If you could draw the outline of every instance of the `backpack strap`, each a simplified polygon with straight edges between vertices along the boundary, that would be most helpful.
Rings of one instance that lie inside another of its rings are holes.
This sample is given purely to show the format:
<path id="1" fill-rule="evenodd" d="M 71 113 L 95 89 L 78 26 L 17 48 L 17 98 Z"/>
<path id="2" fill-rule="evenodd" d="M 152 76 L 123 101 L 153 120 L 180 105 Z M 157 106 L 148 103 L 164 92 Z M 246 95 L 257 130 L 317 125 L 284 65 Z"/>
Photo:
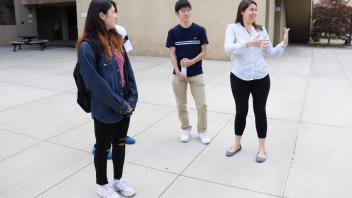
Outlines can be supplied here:
<path id="1" fill-rule="evenodd" d="M 99 47 L 97 43 L 91 39 L 87 38 L 83 40 L 86 41 L 87 41 L 89 45 L 90 45 L 94 52 L 95 57 L 97 66 L 98 66 L 100 60 L 100 56 L 98 51 Z"/>

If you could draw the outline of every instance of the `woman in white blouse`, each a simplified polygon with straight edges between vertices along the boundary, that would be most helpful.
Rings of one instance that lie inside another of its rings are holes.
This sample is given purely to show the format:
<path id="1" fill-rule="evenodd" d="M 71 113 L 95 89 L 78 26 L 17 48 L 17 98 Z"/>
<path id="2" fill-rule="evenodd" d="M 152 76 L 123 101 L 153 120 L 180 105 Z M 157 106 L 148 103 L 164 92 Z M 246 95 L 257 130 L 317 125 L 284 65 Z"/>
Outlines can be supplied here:
<path id="1" fill-rule="evenodd" d="M 248 109 L 248 101 L 251 93 L 253 100 L 253 107 L 255 115 L 255 120 L 257 133 L 259 140 L 259 147 L 256 160 L 259 163 L 266 161 L 265 141 L 267 133 L 266 103 L 270 88 L 270 79 L 265 58 L 274 57 L 281 55 L 288 43 L 288 35 L 289 29 L 284 28 L 284 37 L 282 42 L 275 47 L 271 45 L 267 32 L 264 26 L 257 25 L 255 21 L 257 14 L 257 5 L 255 1 L 251 0 L 242 0 L 238 7 L 236 22 L 228 25 L 226 32 L 224 46 L 226 53 L 231 54 L 231 65 L 232 65 L 230 77 L 232 91 L 236 106 L 235 129 L 235 139 L 234 143 L 226 152 L 226 156 L 231 157 L 241 150 L 241 137 L 245 128 Z"/>

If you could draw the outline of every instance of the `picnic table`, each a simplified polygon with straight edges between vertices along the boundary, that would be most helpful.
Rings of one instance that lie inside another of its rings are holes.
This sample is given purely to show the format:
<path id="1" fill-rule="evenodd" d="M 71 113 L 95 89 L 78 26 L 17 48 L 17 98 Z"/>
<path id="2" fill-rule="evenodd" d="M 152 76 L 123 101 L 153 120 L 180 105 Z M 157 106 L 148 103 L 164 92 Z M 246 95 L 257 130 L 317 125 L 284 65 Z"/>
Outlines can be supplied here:
<path id="1" fill-rule="evenodd" d="M 32 41 L 32 39 L 34 39 L 38 37 L 35 35 L 21 35 L 17 37 L 21 38 L 22 41 L 27 42 L 28 42 L 28 43 Z"/>
<path id="2" fill-rule="evenodd" d="M 18 49 L 22 49 L 21 46 L 24 45 L 30 45 L 37 44 L 39 45 L 41 50 L 45 50 L 43 49 L 48 47 L 45 45 L 50 41 L 45 39 L 41 40 L 32 40 L 37 38 L 37 36 L 35 35 L 22 35 L 17 37 L 21 39 L 20 40 L 12 41 L 9 43 L 13 45 L 13 51 L 16 52 L 16 48 L 18 47 Z"/>

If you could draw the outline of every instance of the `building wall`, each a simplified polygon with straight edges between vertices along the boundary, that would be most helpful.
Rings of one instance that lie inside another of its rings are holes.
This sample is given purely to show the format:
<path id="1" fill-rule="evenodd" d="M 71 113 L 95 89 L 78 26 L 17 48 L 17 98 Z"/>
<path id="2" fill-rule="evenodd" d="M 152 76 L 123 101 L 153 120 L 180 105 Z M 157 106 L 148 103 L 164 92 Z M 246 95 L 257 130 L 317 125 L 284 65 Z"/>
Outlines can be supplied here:
<path id="1" fill-rule="evenodd" d="M 16 19 L 16 25 L 0 25 L 0 45 L 9 45 L 9 41 L 16 40 L 17 40 L 19 35 L 37 35 L 37 31 L 36 14 L 35 9 L 27 8 L 23 5 L 21 0 L 14 0 L 15 13 Z"/>
<path id="2" fill-rule="evenodd" d="M 24 6 L 25 5 L 35 5 L 46 4 L 61 3 L 71 3 L 77 1 L 75 0 L 21 0 Z"/>
<path id="3" fill-rule="evenodd" d="M 284 32 L 283 33 L 283 28 L 287 26 L 286 21 L 286 15 L 285 4 L 284 0 L 276 0 L 275 20 L 274 24 L 275 23 L 276 24 L 275 28 L 274 39 L 274 44 L 276 44 L 282 41 Z"/>
<path id="4" fill-rule="evenodd" d="M 275 30 L 274 32 L 275 26 L 275 0 L 267 0 L 267 5 L 268 9 L 266 11 L 268 16 L 267 17 L 266 27 L 267 29 L 270 40 L 272 41 L 274 40 L 274 36 Z"/>
<path id="5" fill-rule="evenodd" d="M 118 1 L 119 23 L 127 29 L 130 38 L 134 46 L 133 55 L 168 56 L 168 50 L 165 46 L 166 39 L 168 30 L 178 24 L 178 18 L 175 16 L 174 7 L 176 0 L 155 0 L 146 2 L 145 0 L 135 0 L 131 1 L 123 0 Z M 203 26 L 207 29 L 208 38 L 210 43 L 208 57 L 210 59 L 228 59 L 228 56 L 224 52 L 223 46 L 225 31 L 228 24 L 234 22 L 238 4 L 241 0 L 206 0 L 191 0 L 193 14 L 192 15 L 193 21 Z M 90 1 L 84 0 L 77 0 L 78 29 L 80 34 L 83 30 L 85 18 L 83 17 L 85 12 L 87 12 Z M 274 0 L 258 1 L 258 11 L 257 24 L 266 25 L 266 2 L 269 1 L 273 5 Z M 273 39 L 273 26 L 274 16 L 273 12 L 274 6 L 269 6 L 273 9 L 270 10 L 272 16 L 268 18 L 270 21 L 269 34 Z"/>

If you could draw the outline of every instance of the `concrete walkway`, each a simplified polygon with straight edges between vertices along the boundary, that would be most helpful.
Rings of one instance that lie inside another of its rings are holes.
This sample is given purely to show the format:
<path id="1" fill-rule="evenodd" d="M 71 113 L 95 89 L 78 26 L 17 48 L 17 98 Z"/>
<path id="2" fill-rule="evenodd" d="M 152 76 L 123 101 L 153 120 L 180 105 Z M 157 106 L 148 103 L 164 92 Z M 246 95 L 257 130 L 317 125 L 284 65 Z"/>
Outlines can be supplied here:
<path id="1" fill-rule="evenodd" d="M 284 56 L 269 62 L 272 84 L 267 107 L 268 119 L 267 162 L 260 164 L 254 163 L 257 150 L 257 141 L 252 107 L 248 116 L 246 131 L 243 138 L 242 151 L 234 157 L 226 158 L 224 153 L 233 140 L 234 104 L 229 83 L 230 62 L 218 61 L 204 61 L 208 108 L 210 144 L 206 147 L 199 142 L 194 129 L 191 141 L 186 144 L 179 142 L 179 126 L 171 84 L 171 67 L 168 58 L 156 57 L 131 57 L 138 85 L 140 98 L 137 109 L 132 119 L 129 135 L 134 136 L 138 142 L 134 145 L 127 146 L 124 178 L 135 187 L 138 193 L 136 197 L 145 198 L 161 197 L 166 198 L 182 197 L 197 198 L 217 197 L 222 198 L 270 198 L 277 197 L 300 198 L 352 198 L 351 184 L 352 168 L 352 49 L 317 48 L 298 46 L 289 46 Z M 90 116 L 82 111 L 75 102 L 76 98 L 72 72 L 76 59 L 75 50 L 67 48 L 50 48 L 44 51 L 26 48 L 14 54 L 9 47 L 0 47 L 0 197 L 9 198 L 39 197 L 44 198 L 97 198 L 93 157 L 90 152 L 94 141 L 93 124 Z M 190 115 L 193 125 L 196 126 L 196 113 L 193 99 L 189 96 Z M 111 178 L 113 165 L 109 162 L 109 173 Z"/>

